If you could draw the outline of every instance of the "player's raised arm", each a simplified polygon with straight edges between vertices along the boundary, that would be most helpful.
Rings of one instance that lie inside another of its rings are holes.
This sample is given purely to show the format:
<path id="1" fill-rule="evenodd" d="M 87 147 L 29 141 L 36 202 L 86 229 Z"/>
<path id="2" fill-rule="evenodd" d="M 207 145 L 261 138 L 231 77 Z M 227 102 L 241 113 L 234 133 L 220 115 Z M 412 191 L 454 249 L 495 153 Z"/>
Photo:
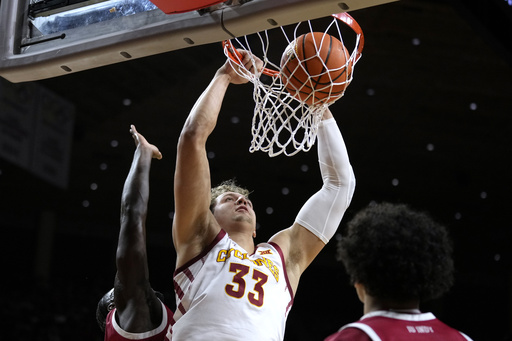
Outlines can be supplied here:
<path id="1" fill-rule="evenodd" d="M 157 147 L 151 144 L 132 126 L 130 131 L 135 142 L 136 148 L 130 170 L 124 185 L 121 203 L 121 225 L 116 257 L 117 272 L 114 287 L 114 300 L 117 311 L 117 317 L 120 327 L 129 332 L 144 332 L 157 327 L 161 320 L 162 312 L 162 306 L 150 285 L 147 260 L 146 243 L 146 233 L 145 226 L 149 193 L 149 175 L 152 158 L 160 159 L 162 156 Z"/>
<path id="2" fill-rule="evenodd" d="M 271 240 L 280 245 L 286 258 L 286 263 L 292 287 L 296 289 L 300 276 L 335 233 L 345 212 L 349 205 L 355 189 L 355 177 L 349 159 L 346 147 L 340 131 L 330 111 L 327 109 L 318 130 L 318 155 L 323 184 L 320 190 L 313 195 L 304 205 L 298 214 L 293 226 L 276 234 Z"/>
<path id="3" fill-rule="evenodd" d="M 205 146 L 208 137 L 215 127 L 227 87 L 230 83 L 237 84 L 246 83 L 247 79 L 239 76 L 227 60 L 224 65 L 218 70 L 209 85 L 196 102 L 189 115 L 180 134 L 177 150 L 177 158 L 174 184 L 175 206 L 175 215 L 173 223 L 173 239 L 177 254 L 177 263 L 178 267 L 201 252 L 215 237 L 221 229 L 209 209 L 211 193 L 210 172 Z M 250 59 L 248 55 L 244 55 L 244 62 L 249 63 Z"/>

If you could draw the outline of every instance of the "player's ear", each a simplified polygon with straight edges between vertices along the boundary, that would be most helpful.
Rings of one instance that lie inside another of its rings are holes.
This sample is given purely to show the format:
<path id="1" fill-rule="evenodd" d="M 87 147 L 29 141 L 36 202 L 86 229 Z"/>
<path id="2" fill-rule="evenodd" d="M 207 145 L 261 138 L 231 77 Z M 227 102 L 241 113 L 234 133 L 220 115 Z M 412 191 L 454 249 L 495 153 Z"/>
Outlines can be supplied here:
<path id="1" fill-rule="evenodd" d="M 365 301 L 366 291 L 364 285 L 358 282 L 354 283 L 354 285 L 359 299 L 363 304 Z"/>
<path id="2" fill-rule="evenodd" d="M 253 234 L 253 238 L 256 238 L 256 232 L 254 229 L 252 236 Z"/>

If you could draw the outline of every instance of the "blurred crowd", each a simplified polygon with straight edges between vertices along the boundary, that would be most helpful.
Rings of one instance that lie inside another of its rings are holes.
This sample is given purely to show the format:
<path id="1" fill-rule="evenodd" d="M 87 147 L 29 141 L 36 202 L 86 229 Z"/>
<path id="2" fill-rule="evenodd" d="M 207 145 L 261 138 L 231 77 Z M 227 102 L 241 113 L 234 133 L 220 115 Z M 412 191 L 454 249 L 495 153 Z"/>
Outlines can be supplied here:
<path id="1" fill-rule="evenodd" d="M 11 278 L 9 285 L 10 290 L 2 290 L 5 297 L 2 307 L 1 318 L 3 327 L 0 340 L 35 341 L 59 341 L 63 340 L 86 341 L 103 341 L 103 336 L 96 323 L 95 316 L 95 309 L 97 303 L 109 284 L 91 283 L 86 279 L 79 281 L 68 278 L 53 278 L 50 283 L 43 283 L 33 278 Z"/>

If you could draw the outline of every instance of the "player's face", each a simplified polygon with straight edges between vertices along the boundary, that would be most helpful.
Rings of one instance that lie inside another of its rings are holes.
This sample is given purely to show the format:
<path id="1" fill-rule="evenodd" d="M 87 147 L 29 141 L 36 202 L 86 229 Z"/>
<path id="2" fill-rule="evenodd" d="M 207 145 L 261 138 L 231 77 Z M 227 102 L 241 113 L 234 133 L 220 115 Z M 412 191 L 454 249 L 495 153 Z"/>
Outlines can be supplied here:
<path id="1" fill-rule="evenodd" d="M 229 224 L 233 222 L 244 222 L 250 224 L 254 229 L 255 227 L 256 218 L 252 203 L 249 199 L 238 193 L 234 192 L 225 192 L 217 198 L 214 213 L 215 217 L 221 226 L 225 228 Z"/>

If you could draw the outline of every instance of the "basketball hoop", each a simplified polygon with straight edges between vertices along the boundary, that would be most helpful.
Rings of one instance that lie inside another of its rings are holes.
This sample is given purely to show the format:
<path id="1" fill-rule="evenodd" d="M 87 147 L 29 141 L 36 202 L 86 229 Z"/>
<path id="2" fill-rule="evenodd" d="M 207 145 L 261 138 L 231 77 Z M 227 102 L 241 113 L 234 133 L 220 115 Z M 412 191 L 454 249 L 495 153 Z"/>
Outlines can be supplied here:
<path id="1" fill-rule="evenodd" d="M 282 154 L 290 157 L 301 151 L 308 152 L 315 142 L 318 126 L 326 109 L 344 95 L 346 89 L 352 80 L 355 65 L 361 57 L 364 44 L 364 35 L 358 23 L 348 13 L 332 14 L 332 20 L 327 24 L 323 23 L 321 29 L 314 27 L 318 22 L 310 21 L 297 23 L 293 28 L 280 26 L 282 35 L 277 34 L 286 48 L 269 50 L 270 39 L 277 45 L 276 30 L 260 32 L 250 36 L 245 36 L 224 41 L 223 46 L 224 52 L 230 62 L 239 66 L 234 70 L 254 84 L 253 98 L 255 102 L 254 116 L 252 122 L 252 141 L 249 149 L 251 153 L 260 150 L 272 157 Z M 332 67 L 328 64 L 329 57 L 322 55 L 325 45 L 333 38 L 342 43 L 341 48 L 344 52 L 343 65 Z M 258 56 L 263 62 L 263 69 L 260 75 L 255 75 L 241 64 L 242 55 L 236 49 L 249 51 L 254 65 L 254 56 Z M 348 53 L 341 33 L 348 26 L 356 35 L 352 52 Z M 306 57 L 306 51 L 300 52 L 296 44 L 297 39 L 309 40 L 309 50 L 313 49 L 313 55 Z M 321 66 L 322 71 L 312 75 L 308 67 L 308 63 L 314 63 Z M 283 70 L 282 65 L 286 66 L 291 59 L 295 62 L 293 70 Z M 335 79 L 332 74 L 343 74 L 343 79 Z M 273 57 L 281 62 L 272 62 Z M 302 78 L 297 83 L 298 74 Z M 326 78 L 328 82 L 318 81 Z M 272 56 L 276 51 L 278 55 Z"/>

